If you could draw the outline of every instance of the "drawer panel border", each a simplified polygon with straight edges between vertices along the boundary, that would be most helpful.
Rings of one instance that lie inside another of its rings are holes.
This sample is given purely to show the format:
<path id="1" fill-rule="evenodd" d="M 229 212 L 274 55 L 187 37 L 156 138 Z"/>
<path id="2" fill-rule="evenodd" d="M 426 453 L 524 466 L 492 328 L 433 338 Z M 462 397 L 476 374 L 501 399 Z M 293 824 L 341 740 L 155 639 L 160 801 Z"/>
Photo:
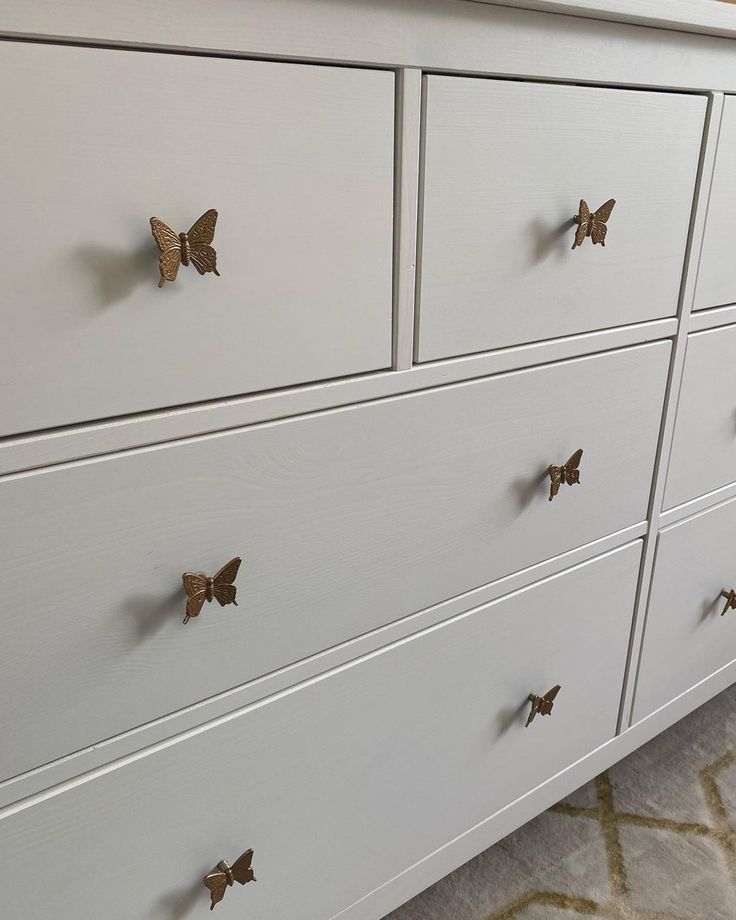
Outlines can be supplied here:
<path id="1" fill-rule="evenodd" d="M 599 557 L 633 544 L 646 533 L 646 521 L 640 523 L 462 594 L 234 688 L 42 766 L 0 783 L 0 809 L 111 764 L 142 750 L 230 715 L 252 704 L 330 671 L 461 614 L 490 603 Z"/>

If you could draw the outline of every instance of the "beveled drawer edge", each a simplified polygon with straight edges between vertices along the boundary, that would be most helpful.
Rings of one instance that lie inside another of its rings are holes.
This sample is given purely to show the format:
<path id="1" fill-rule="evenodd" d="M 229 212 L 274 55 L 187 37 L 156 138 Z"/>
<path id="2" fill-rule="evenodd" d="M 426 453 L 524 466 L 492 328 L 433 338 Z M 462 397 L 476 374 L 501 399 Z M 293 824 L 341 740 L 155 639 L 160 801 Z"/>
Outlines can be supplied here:
<path id="1" fill-rule="evenodd" d="M 663 511 L 659 517 L 659 524 L 660 530 L 726 503 L 736 497 L 736 481 Z"/>
<path id="2" fill-rule="evenodd" d="M 644 521 L 447 600 L 217 695 L 24 773 L 0 783 L 0 810 L 96 771 L 105 771 L 120 761 L 134 757 L 139 752 L 194 731 L 214 721 L 227 718 L 260 701 L 318 677 L 455 617 L 500 600 L 509 595 L 631 545 L 645 535 L 648 524 Z"/>
<path id="3" fill-rule="evenodd" d="M 736 304 L 731 304 L 711 308 L 707 308 L 695 311 L 691 315 L 689 325 L 689 329 L 690 333 L 696 333 L 728 325 L 736 322 Z"/>
<path id="4" fill-rule="evenodd" d="M 736 679 L 736 661 L 725 666 L 657 710 L 631 726 L 584 757 L 472 827 L 413 865 L 398 873 L 395 877 L 329 919 L 331 920 L 372 920 L 414 896 L 438 879 L 446 875 L 547 809 L 678 721 L 733 684 Z"/>
<path id="5" fill-rule="evenodd" d="M 427 363 L 404 370 L 380 372 L 189 406 L 0 439 L 0 476 L 164 443 L 354 404 L 415 392 L 440 386 L 649 343 L 676 336 L 679 321 L 673 317 L 565 337 L 468 356 Z"/>
<path id="6" fill-rule="evenodd" d="M 308 4 L 295 0 L 267 4 L 254 0 L 241 0 L 236 4 L 187 4 L 170 7 L 178 13 L 162 17 L 159 6 L 129 0 L 33 4 L 18 0 L 5 0 L 0 23 L 0 37 L 211 55 L 246 56 L 391 67 L 405 66 L 488 75 L 687 90 L 736 89 L 733 72 L 731 39 L 706 34 L 702 23 L 681 24 L 682 32 L 582 16 L 570 16 L 454 0 L 406 0 L 391 4 L 359 0 L 346 4 L 315 0 Z M 643 41 L 653 41 L 658 54 L 641 55 Z M 543 31 L 549 40 L 540 49 L 539 36 Z"/>

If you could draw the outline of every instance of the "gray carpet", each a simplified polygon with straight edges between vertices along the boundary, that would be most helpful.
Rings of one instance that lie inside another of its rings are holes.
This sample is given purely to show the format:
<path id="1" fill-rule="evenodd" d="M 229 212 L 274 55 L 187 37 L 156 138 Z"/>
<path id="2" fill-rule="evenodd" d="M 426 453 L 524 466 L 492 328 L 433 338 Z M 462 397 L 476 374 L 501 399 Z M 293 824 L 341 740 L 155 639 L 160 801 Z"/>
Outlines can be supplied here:
<path id="1" fill-rule="evenodd" d="M 736 684 L 567 798 L 391 914 L 387 920 L 575 920 L 581 916 L 609 920 L 736 920 Z"/>

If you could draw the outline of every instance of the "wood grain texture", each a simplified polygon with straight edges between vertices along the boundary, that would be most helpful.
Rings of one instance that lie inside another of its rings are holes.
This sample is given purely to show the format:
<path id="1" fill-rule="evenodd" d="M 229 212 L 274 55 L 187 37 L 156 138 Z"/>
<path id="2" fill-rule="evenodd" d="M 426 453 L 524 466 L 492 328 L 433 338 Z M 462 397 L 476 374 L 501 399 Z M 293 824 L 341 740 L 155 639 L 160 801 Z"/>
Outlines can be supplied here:
<path id="1" fill-rule="evenodd" d="M 424 361 L 676 314 L 706 109 L 705 98 L 431 76 L 426 81 L 426 124 L 418 347 L 417 360 Z M 587 243 L 572 252 L 573 217 L 583 197 L 594 210 L 613 196 L 616 200 L 605 248 Z"/>
<path id="2" fill-rule="evenodd" d="M 723 94 L 713 93 L 708 96 L 708 106 L 688 240 L 684 262 L 678 305 L 678 328 L 674 341 L 655 468 L 653 487 L 648 512 L 648 531 L 645 537 L 637 598 L 622 702 L 619 728 L 623 729 L 631 722 L 641 644 L 646 617 L 646 610 L 655 558 L 657 536 L 660 525 L 660 513 L 662 506 L 684 363 L 701 247 L 706 224 L 707 206 L 723 103 Z"/>
<path id="3" fill-rule="evenodd" d="M 736 265 L 733 258 L 733 222 L 736 209 L 736 177 L 733 165 L 736 160 L 736 96 L 725 96 L 721 125 L 708 209 L 708 216 L 700 263 L 694 308 L 699 310 L 729 304 L 736 302 Z"/>
<path id="4" fill-rule="evenodd" d="M 719 596 L 721 591 L 736 588 L 736 567 L 734 563 L 733 536 L 736 531 L 736 501 L 731 501 L 664 529 L 659 536 L 655 569 L 649 604 L 634 711 L 635 720 L 641 719 L 736 659 L 736 613 L 730 611 L 721 616 L 725 600 Z"/>
<path id="5" fill-rule="evenodd" d="M 0 12 L 0 35 L 59 39 L 139 47 L 324 61 L 550 79 L 590 83 L 647 86 L 661 88 L 736 91 L 732 39 L 545 13 L 455 0 L 313 0 L 277 0 L 224 0 L 216 5 L 191 0 L 68 0 L 63 5 L 52 0 L 4 0 Z"/>
<path id="6" fill-rule="evenodd" d="M 462 616 L 202 729 L 63 791 L 5 810 L 0 817 L 0 884 L 8 916 L 31 916 L 36 920 L 120 920 L 169 920 L 199 917 L 207 898 L 200 879 L 215 860 L 253 846 L 257 884 L 229 893 L 218 909 L 223 920 L 250 915 L 269 920 L 291 917 L 332 917 L 378 885 L 610 739 L 613 735 L 640 550 L 638 542 L 497 603 Z M 524 729 L 525 699 L 531 688 L 563 683 L 553 714 Z M 76 868 L 85 866 L 84 898 L 80 898 Z M 522 664 L 515 653 L 522 642 L 527 650 Z"/>
<path id="7" fill-rule="evenodd" d="M 3 113 L 5 132 L 16 139 L 0 151 L 0 168 L 5 178 L 4 207 L 14 218 L 0 222 L 0 251 L 4 252 L 0 353 L 0 433 L 7 434 L 389 367 L 391 362 L 394 81 L 391 73 L 3 42 L 0 48 L 0 81 L 23 88 L 8 101 Z M 221 278 L 182 269 L 176 282 L 158 291 L 157 253 L 148 222 L 152 214 L 183 231 L 209 206 L 220 210 L 215 242 Z"/>
<path id="8" fill-rule="evenodd" d="M 3 750 L 0 777 L 5 778 L 212 695 L 520 569 L 641 521 L 646 514 L 669 352 L 665 342 L 385 401 L 7 479 L 0 490 L 0 516 L 7 552 L 6 610 L 0 666 L 1 730 L 13 731 L 14 745 Z M 237 553 L 244 559 L 238 581 L 238 607 L 209 608 L 184 628 L 181 572 L 215 569 Z M 565 460 L 578 446 L 585 449 L 580 486 L 568 487 L 550 504 L 547 466 Z M 27 610 L 34 611 L 34 642 L 28 643 Z"/>
<path id="9" fill-rule="evenodd" d="M 0 783 L 0 808 L 49 789 L 76 777 L 107 765 L 269 696 L 368 654 L 466 611 L 533 584 L 643 536 L 648 529 L 645 521 L 637 524 L 454 597 L 287 666 L 114 736 Z"/>
<path id="10" fill-rule="evenodd" d="M 277 391 L 154 412 L 96 423 L 68 427 L 0 440 L 0 474 L 26 471 L 49 465 L 210 433 L 229 430 L 246 425 L 407 393 L 480 377 L 669 338 L 677 334 L 678 322 L 675 318 L 661 320 L 570 336 L 419 366 L 400 372 L 382 372 Z"/>
<path id="11" fill-rule="evenodd" d="M 736 404 L 733 395 L 736 384 L 736 368 L 732 357 L 736 348 L 736 326 L 727 326 L 689 335 L 664 499 L 664 508 L 670 508 L 726 485 L 736 479 Z"/>

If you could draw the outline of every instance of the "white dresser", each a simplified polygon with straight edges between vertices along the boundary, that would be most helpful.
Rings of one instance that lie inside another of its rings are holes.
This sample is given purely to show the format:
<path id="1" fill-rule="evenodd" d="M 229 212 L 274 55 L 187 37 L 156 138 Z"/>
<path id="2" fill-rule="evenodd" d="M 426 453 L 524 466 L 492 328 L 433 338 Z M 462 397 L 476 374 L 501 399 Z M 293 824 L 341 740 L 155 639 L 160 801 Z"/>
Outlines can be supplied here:
<path id="1" fill-rule="evenodd" d="M 495 4 L 465 0 L 117 0 L 0 3 L 1 116 L 0 533 L 4 573 L 0 646 L 0 917 L 20 920 L 197 920 L 212 906 L 220 920 L 376 920 L 736 681 L 736 270 L 732 226 L 736 202 L 736 8 L 710 0 L 533 0 Z M 171 226 L 157 247 L 149 219 Z"/>

